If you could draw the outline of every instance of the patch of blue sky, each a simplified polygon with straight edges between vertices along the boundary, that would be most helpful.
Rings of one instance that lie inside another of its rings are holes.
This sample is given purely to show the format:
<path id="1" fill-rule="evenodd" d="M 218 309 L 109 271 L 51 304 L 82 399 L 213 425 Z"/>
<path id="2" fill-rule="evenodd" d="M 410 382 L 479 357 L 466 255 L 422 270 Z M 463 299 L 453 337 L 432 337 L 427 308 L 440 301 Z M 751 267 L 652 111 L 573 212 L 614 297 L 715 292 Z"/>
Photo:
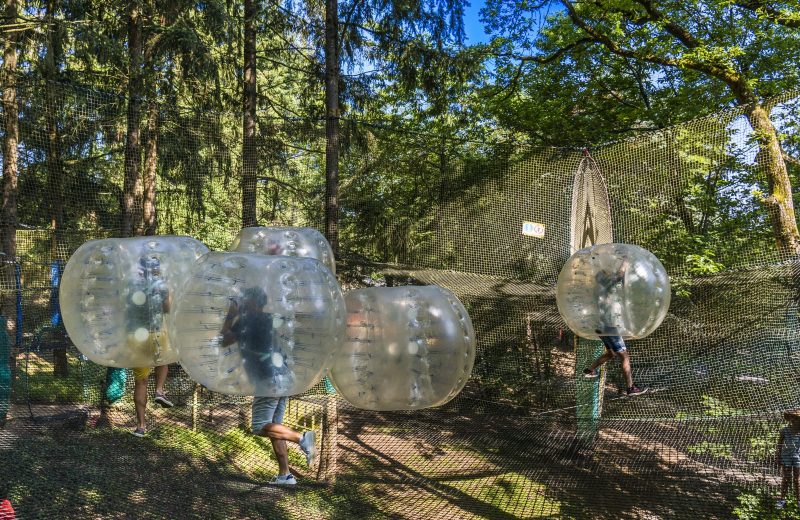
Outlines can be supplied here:
<path id="1" fill-rule="evenodd" d="M 470 45 L 474 45 L 484 43 L 488 43 L 491 39 L 491 35 L 487 34 L 483 23 L 480 19 L 480 11 L 485 5 L 485 0 L 474 0 L 464 9 L 464 26 L 466 39 L 465 44 Z"/>
<path id="2" fill-rule="evenodd" d="M 729 141 L 726 149 L 728 154 L 732 156 L 737 157 L 738 161 L 746 165 L 754 165 L 758 147 L 753 138 L 753 130 L 746 116 L 742 115 L 734 119 L 728 124 L 727 129 L 729 136 Z"/>

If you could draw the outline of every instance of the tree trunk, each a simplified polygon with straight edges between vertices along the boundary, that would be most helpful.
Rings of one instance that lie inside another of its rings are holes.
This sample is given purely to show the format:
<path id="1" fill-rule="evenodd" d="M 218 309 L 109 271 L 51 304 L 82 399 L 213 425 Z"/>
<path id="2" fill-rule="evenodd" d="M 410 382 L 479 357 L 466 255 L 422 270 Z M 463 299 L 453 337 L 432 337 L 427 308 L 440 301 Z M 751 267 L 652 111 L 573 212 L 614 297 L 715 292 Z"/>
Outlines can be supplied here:
<path id="1" fill-rule="evenodd" d="M 750 107 L 747 114 L 759 146 L 759 150 L 756 156 L 756 162 L 764 171 L 767 177 L 768 195 L 763 200 L 769 215 L 778 250 L 782 257 L 792 258 L 800 254 L 800 234 L 798 230 L 791 189 L 791 183 L 781 149 L 776 130 L 770 119 L 768 110 L 759 103 L 753 103 Z"/>
<path id="2" fill-rule="evenodd" d="M 256 8 L 254 0 L 244 0 L 244 70 L 243 103 L 244 110 L 243 119 L 243 153 L 242 162 L 243 168 L 241 184 L 242 194 L 242 227 L 249 227 L 257 225 L 256 210 L 257 157 L 256 140 L 256 103 L 257 99 L 256 78 L 256 33 L 255 28 Z"/>
<path id="3" fill-rule="evenodd" d="M 3 165 L 2 188 L 3 192 L 2 211 L 0 226 L 0 246 L 5 255 L 0 263 L 4 277 L 13 288 L 15 276 L 16 240 L 18 180 L 18 153 L 19 127 L 16 85 L 17 51 L 16 33 L 10 32 L 5 35 L 3 55 L 2 99 L 4 116 L 5 138 L 3 144 Z M 16 291 L 2 291 L 1 311 L 7 318 L 7 330 L 12 346 L 11 352 L 12 358 L 11 362 L 12 382 L 15 375 L 16 350 L 21 346 L 16 343 Z M 19 7 L 19 0 L 5 0 L 4 15 L 5 23 L 12 24 L 18 19 Z"/>
<path id="4" fill-rule="evenodd" d="M 782 258 L 792 258 L 800 253 L 800 233 L 797 226 L 791 188 L 791 183 L 786 166 L 777 132 L 769 117 L 769 110 L 761 104 L 747 79 L 742 77 L 729 78 L 728 84 L 739 103 L 746 107 L 746 114 L 753 130 L 754 137 L 759 146 L 759 150 L 756 155 L 756 164 L 764 170 L 767 182 L 768 194 L 761 200 L 766 206 L 778 251 Z"/>
<path id="5" fill-rule="evenodd" d="M 325 60 L 326 64 L 325 83 L 326 117 L 326 178 L 325 201 L 325 234 L 332 248 L 334 255 L 338 257 L 339 251 L 338 222 L 338 190 L 339 186 L 338 175 L 339 141 L 339 67 L 338 44 L 338 0 L 326 0 L 325 45 Z"/>
<path id="6" fill-rule="evenodd" d="M 143 192 L 143 219 L 144 225 L 143 234 L 150 236 L 155 235 L 157 230 L 156 199 L 157 142 L 158 126 L 158 106 L 154 97 L 149 102 L 146 139 L 145 148 L 145 154 Z M 155 96 L 155 88 L 151 93 Z"/>
<path id="7" fill-rule="evenodd" d="M 122 233 L 125 237 L 133 236 L 139 226 L 141 210 L 140 196 L 141 190 L 141 148 L 140 131 L 141 97 L 143 85 L 142 68 L 143 45 L 141 12 L 137 0 L 131 0 L 128 23 L 128 42 L 129 64 L 127 122 L 127 133 L 126 140 L 123 188 Z"/>
<path id="8" fill-rule="evenodd" d="M 52 260 L 58 260 L 62 244 L 61 236 L 63 231 L 64 219 L 64 178 L 65 174 L 61 155 L 62 151 L 61 137 L 57 124 L 57 116 L 60 106 L 60 101 L 51 88 L 54 84 L 50 83 L 46 88 L 46 117 L 48 145 L 46 151 L 46 161 L 48 172 L 48 190 L 51 195 L 50 202 L 52 238 Z M 47 0 L 46 5 L 47 48 L 44 56 L 43 67 L 44 77 L 51 82 L 57 78 L 57 62 L 60 55 L 60 44 L 55 33 L 56 27 L 54 22 L 56 7 L 54 0 Z M 69 368 L 66 347 L 53 348 L 54 368 L 54 377 L 65 378 L 69 376 Z"/>

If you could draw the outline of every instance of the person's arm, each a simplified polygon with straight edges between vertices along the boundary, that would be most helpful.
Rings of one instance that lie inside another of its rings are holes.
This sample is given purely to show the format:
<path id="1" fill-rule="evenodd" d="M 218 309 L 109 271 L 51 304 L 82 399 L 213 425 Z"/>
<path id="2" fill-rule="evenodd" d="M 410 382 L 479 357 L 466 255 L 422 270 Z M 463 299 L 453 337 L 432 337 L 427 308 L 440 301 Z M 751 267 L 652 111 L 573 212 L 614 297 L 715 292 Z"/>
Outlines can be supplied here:
<path id="1" fill-rule="evenodd" d="M 162 304 L 162 310 L 165 314 L 170 312 L 171 304 L 171 294 L 169 290 L 165 290 L 164 293 L 164 298 Z"/>
<path id="2" fill-rule="evenodd" d="M 616 274 L 619 279 L 624 280 L 624 276 L 629 266 L 629 262 L 628 257 L 624 258 L 621 264 L 619 269 Z"/>
<path id="3" fill-rule="evenodd" d="M 776 446 L 776 465 L 781 466 L 781 456 L 782 446 L 784 442 L 785 438 L 785 434 L 783 430 L 781 430 Z"/>
<path id="4" fill-rule="evenodd" d="M 221 331 L 222 335 L 222 346 L 230 345 L 236 341 L 236 334 L 233 329 L 234 324 L 238 317 L 238 304 L 235 299 L 230 298 L 230 306 L 228 311 Z"/>

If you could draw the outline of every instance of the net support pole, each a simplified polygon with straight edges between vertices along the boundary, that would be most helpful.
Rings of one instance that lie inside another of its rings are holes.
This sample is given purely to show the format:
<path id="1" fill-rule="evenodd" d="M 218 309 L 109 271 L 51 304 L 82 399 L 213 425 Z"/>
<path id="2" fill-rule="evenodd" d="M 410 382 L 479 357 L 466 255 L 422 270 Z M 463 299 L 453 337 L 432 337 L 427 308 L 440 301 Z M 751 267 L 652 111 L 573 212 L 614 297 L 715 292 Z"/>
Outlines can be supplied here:
<path id="1" fill-rule="evenodd" d="M 198 416 L 199 400 L 199 384 L 195 383 L 193 386 L 192 403 L 191 421 L 192 431 L 195 432 L 197 431 Z"/>
<path id="2" fill-rule="evenodd" d="M 8 335 L 6 332 L 6 317 L 0 315 L 0 427 L 5 423 L 7 414 L 10 407 L 10 402 L 12 382 L 12 375 L 10 363 L 11 355 Z"/>
<path id="3" fill-rule="evenodd" d="M 584 367 L 588 367 L 596 357 L 602 354 L 604 348 L 602 342 L 586 340 L 574 334 L 574 345 L 576 364 L 576 431 L 578 439 L 590 444 L 595 440 L 598 431 L 599 421 L 602 414 L 602 399 L 605 380 L 605 369 L 601 368 L 600 377 L 590 379 L 584 378 L 582 372 Z"/>

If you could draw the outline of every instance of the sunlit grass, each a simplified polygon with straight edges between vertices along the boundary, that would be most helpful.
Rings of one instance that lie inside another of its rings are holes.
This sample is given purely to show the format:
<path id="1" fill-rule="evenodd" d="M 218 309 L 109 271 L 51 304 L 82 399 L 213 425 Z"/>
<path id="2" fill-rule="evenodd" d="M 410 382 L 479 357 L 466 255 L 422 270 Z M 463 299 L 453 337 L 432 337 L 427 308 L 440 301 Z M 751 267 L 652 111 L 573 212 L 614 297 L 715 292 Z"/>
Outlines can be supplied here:
<path id="1" fill-rule="evenodd" d="M 560 501 L 548 498 L 545 493 L 548 487 L 521 474 L 514 472 L 507 472 L 499 475 L 482 477 L 471 479 L 461 479 L 440 482 L 452 487 L 476 499 L 484 502 L 504 512 L 519 518 L 531 518 L 558 517 L 561 512 L 562 505 Z"/>
<path id="2" fill-rule="evenodd" d="M 16 396 L 23 398 L 28 397 L 32 402 L 47 403 L 80 403 L 86 400 L 88 388 L 96 392 L 105 375 L 105 369 L 88 361 L 83 361 L 77 356 L 69 352 L 67 356 L 69 373 L 68 377 L 55 377 L 53 362 L 46 359 L 34 353 L 29 353 L 27 357 L 18 360 L 17 373 L 13 391 Z"/>

